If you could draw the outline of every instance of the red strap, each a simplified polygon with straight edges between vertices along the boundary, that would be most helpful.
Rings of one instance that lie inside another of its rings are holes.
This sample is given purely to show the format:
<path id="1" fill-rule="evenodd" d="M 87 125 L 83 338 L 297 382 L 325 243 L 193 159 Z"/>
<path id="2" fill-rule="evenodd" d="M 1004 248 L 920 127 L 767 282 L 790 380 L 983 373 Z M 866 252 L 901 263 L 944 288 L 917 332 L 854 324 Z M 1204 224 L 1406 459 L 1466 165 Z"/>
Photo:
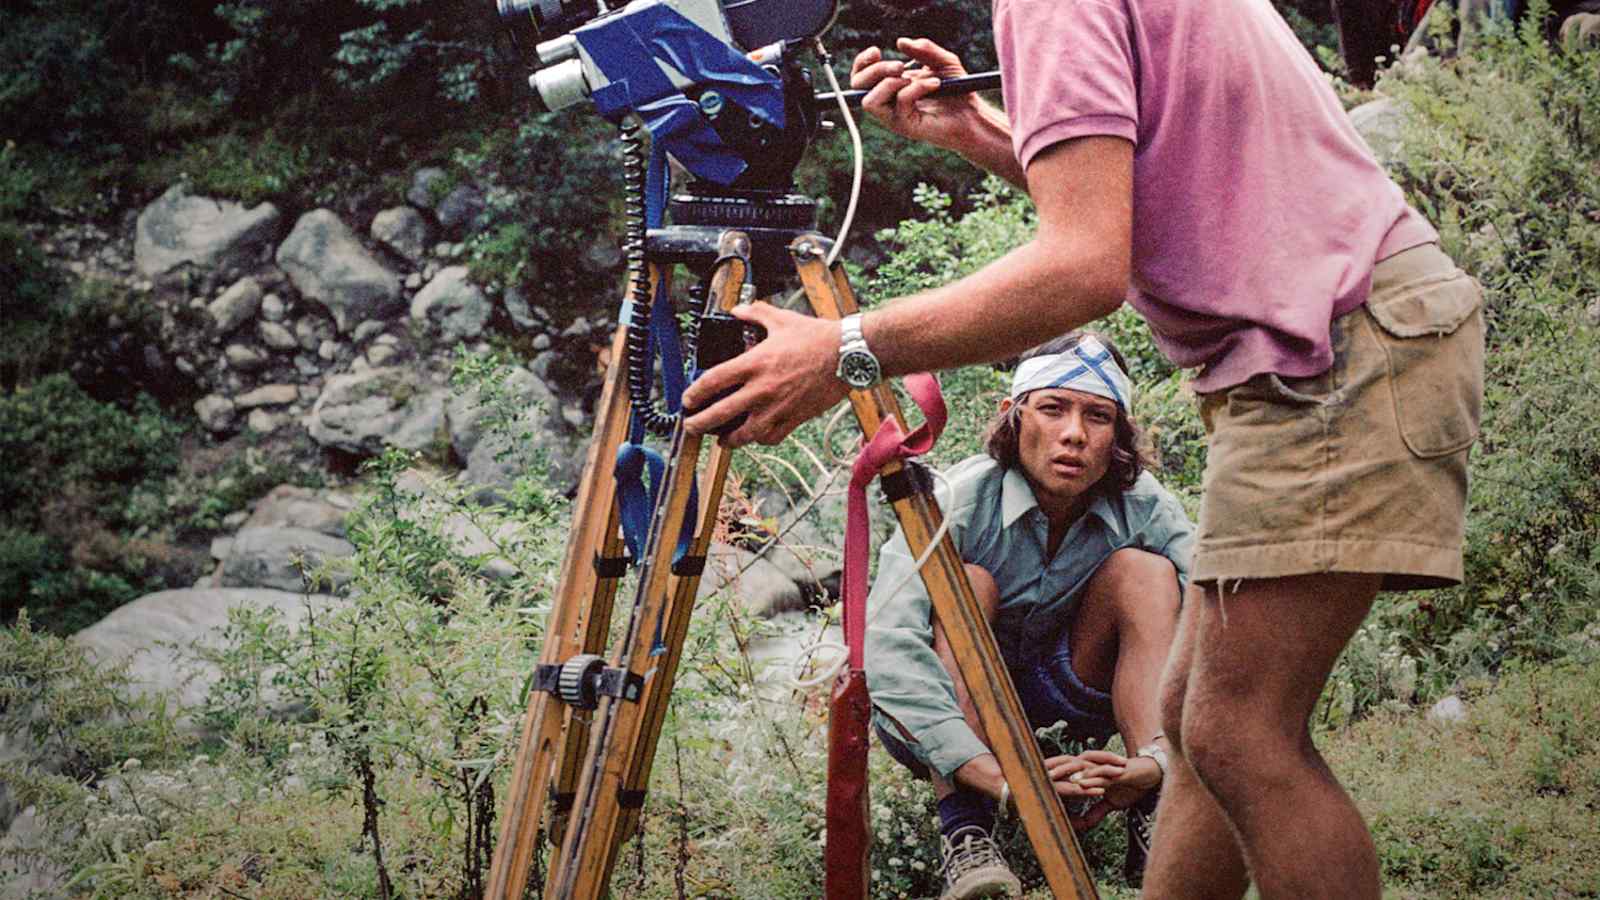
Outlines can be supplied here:
<path id="1" fill-rule="evenodd" d="M 925 454 L 931 449 L 945 426 L 947 411 L 937 380 L 931 374 L 919 373 L 904 378 L 905 388 L 926 417 L 923 423 L 907 435 L 898 421 L 888 418 L 862 449 L 854 464 L 847 500 L 847 526 L 843 575 L 843 628 L 851 669 L 864 669 L 864 646 L 867 606 L 867 556 L 870 539 L 866 500 L 866 486 L 888 462 Z"/>

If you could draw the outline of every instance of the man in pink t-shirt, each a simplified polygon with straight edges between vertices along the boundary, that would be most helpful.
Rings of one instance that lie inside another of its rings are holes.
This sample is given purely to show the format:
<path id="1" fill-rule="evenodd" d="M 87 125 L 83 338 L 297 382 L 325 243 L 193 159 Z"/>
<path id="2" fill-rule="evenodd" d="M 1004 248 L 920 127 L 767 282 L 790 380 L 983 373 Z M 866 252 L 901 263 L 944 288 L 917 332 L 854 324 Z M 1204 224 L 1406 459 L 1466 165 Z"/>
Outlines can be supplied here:
<path id="1" fill-rule="evenodd" d="M 899 46 L 921 69 L 869 48 L 853 62 L 852 86 L 870 89 L 863 107 L 896 132 L 948 149 L 1026 189 L 1038 211 L 1038 231 L 1027 244 L 954 284 L 888 303 L 842 325 L 756 304 L 737 313 L 766 327 L 769 339 L 701 377 L 684 395 L 685 408 L 698 411 L 722 390 L 738 389 L 686 421 L 698 433 L 746 412 L 749 419 L 724 441 L 773 443 L 875 377 L 999 360 L 1131 304 L 1146 318 L 1163 353 L 1190 369 L 1209 440 L 1199 534 L 1177 637 L 1162 684 L 1162 728 L 1146 742 L 1164 766 L 1145 894 L 1155 897 L 1239 897 L 1253 880 L 1263 898 L 1378 898 L 1376 854 L 1362 818 L 1313 747 L 1307 722 L 1335 661 L 1379 592 L 1456 584 L 1462 577 L 1467 450 L 1476 437 L 1482 390 L 1483 324 L 1478 287 L 1438 249 L 1435 230 L 1411 208 L 1351 127 L 1327 81 L 1266 0 L 994 0 L 995 39 L 1003 73 L 1004 112 L 975 97 L 928 99 L 940 79 L 963 73 L 959 59 L 928 41 L 902 39 Z M 1135 764 L 1126 759 L 1080 770 L 1063 797 L 1098 791 L 1113 805 Z M 991 754 L 956 769 L 956 788 L 1003 797 L 1006 779 Z M 1069 430 L 1061 436 L 1064 456 L 1083 438 Z"/>

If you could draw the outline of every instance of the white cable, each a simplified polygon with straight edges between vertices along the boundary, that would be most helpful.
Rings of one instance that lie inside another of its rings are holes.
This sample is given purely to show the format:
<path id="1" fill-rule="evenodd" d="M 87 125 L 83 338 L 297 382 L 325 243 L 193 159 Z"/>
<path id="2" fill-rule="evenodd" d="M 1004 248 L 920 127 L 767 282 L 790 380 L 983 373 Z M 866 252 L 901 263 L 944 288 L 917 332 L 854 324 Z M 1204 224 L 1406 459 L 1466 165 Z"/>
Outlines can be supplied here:
<path id="1" fill-rule="evenodd" d="M 854 165 L 850 197 L 840 231 L 825 262 L 830 267 L 836 262 L 852 225 L 859 199 L 863 177 L 863 149 L 859 131 L 854 117 L 849 108 L 831 65 L 831 57 L 819 37 L 814 42 L 819 57 L 823 63 L 822 69 L 838 104 L 852 142 Z"/>
<path id="2" fill-rule="evenodd" d="M 818 650 L 831 649 L 842 651 L 841 655 L 819 674 L 803 680 L 793 673 L 790 677 L 791 687 L 798 689 L 805 689 L 833 680 L 848 661 L 848 648 L 843 643 L 836 641 L 818 641 L 803 647 L 791 662 L 792 673 L 801 671 L 810 661 L 810 657 Z M 915 561 L 912 568 L 890 589 L 884 593 L 885 597 L 892 598 L 908 583 L 911 577 L 916 576 L 941 544 L 949 529 L 950 520 L 945 517 L 932 536 L 927 546 Z M 930 467 L 928 471 L 936 481 L 935 498 L 938 502 L 938 489 L 943 486 L 947 496 L 941 507 L 949 508 L 954 489 L 942 473 Z M 872 623 L 889 604 L 885 603 L 874 612 L 870 610 L 862 629 L 869 629 Z"/>

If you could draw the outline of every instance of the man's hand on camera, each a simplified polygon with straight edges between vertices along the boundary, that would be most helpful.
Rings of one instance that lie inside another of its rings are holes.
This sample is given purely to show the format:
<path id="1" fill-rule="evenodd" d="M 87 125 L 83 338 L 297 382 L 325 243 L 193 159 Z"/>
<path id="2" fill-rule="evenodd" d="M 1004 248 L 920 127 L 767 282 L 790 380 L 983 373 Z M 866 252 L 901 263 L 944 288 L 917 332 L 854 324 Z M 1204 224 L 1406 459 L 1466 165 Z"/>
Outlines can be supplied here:
<path id="1" fill-rule="evenodd" d="M 981 115 L 981 101 L 975 93 L 927 100 L 943 78 L 953 78 L 967 74 L 958 56 L 929 40 L 900 38 L 896 48 L 910 57 L 911 61 L 886 59 L 880 48 L 870 47 L 860 52 L 852 63 L 850 82 L 852 89 L 869 90 L 862 103 L 864 109 L 896 133 L 946 149 L 959 151 L 969 140 L 975 118 Z M 910 61 L 922 64 L 913 69 Z"/>
<path id="2" fill-rule="evenodd" d="M 836 320 L 817 319 L 759 302 L 733 308 L 733 316 L 762 325 L 768 337 L 734 359 L 710 369 L 686 389 L 682 399 L 686 409 L 697 409 L 724 390 L 739 384 L 737 391 L 684 421 L 690 433 L 704 434 L 743 412 L 750 417 L 737 430 L 722 438 L 723 445 L 735 447 L 754 442 L 775 445 L 806 420 L 821 414 L 847 395 L 846 387 L 835 374 L 841 329 Z"/>

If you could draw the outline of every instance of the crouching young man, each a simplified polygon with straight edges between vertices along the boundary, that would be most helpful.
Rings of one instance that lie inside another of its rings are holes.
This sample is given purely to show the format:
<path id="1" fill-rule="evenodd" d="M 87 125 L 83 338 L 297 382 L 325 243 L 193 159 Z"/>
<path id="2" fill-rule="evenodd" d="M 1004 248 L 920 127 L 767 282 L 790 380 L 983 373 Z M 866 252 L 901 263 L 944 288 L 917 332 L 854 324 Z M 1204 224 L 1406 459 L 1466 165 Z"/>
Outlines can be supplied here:
<path id="1" fill-rule="evenodd" d="M 1129 833 L 1128 875 L 1137 882 L 1150 839 L 1151 819 L 1166 767 L 1157 688 L 1175 632 L 1194 531 L 1179 503 L 1141 465 L 1137 430 L 1129 417 L 1131 386 L 1121 357 L 1099 337 L 1074 332 L 1026 354 L 986 436 L 986 454 L 964 460 L 946 473 L 954 497 L 940 495 L 952 533 L 1030 722 L 1037 729 L 1065 721 L 1073 738 L 1095 747 L 1117 732 L 1131 757 L 1095 750 L 1045 761 L 1059 796 L 1087 809 L 1073 819 L 1078 828 L 1090 828 L 1112 810 L 1126 810 Z M 1020 887 L 989 835 L 1006 784 L 941 628 L 901 533 L 883 547 L 870 605 L 865 661 L 875 711 L 875 729 L 891 756 L 934 784 L 943 838 L 945 887 L 941 899 L 1020 895 Z"/>

